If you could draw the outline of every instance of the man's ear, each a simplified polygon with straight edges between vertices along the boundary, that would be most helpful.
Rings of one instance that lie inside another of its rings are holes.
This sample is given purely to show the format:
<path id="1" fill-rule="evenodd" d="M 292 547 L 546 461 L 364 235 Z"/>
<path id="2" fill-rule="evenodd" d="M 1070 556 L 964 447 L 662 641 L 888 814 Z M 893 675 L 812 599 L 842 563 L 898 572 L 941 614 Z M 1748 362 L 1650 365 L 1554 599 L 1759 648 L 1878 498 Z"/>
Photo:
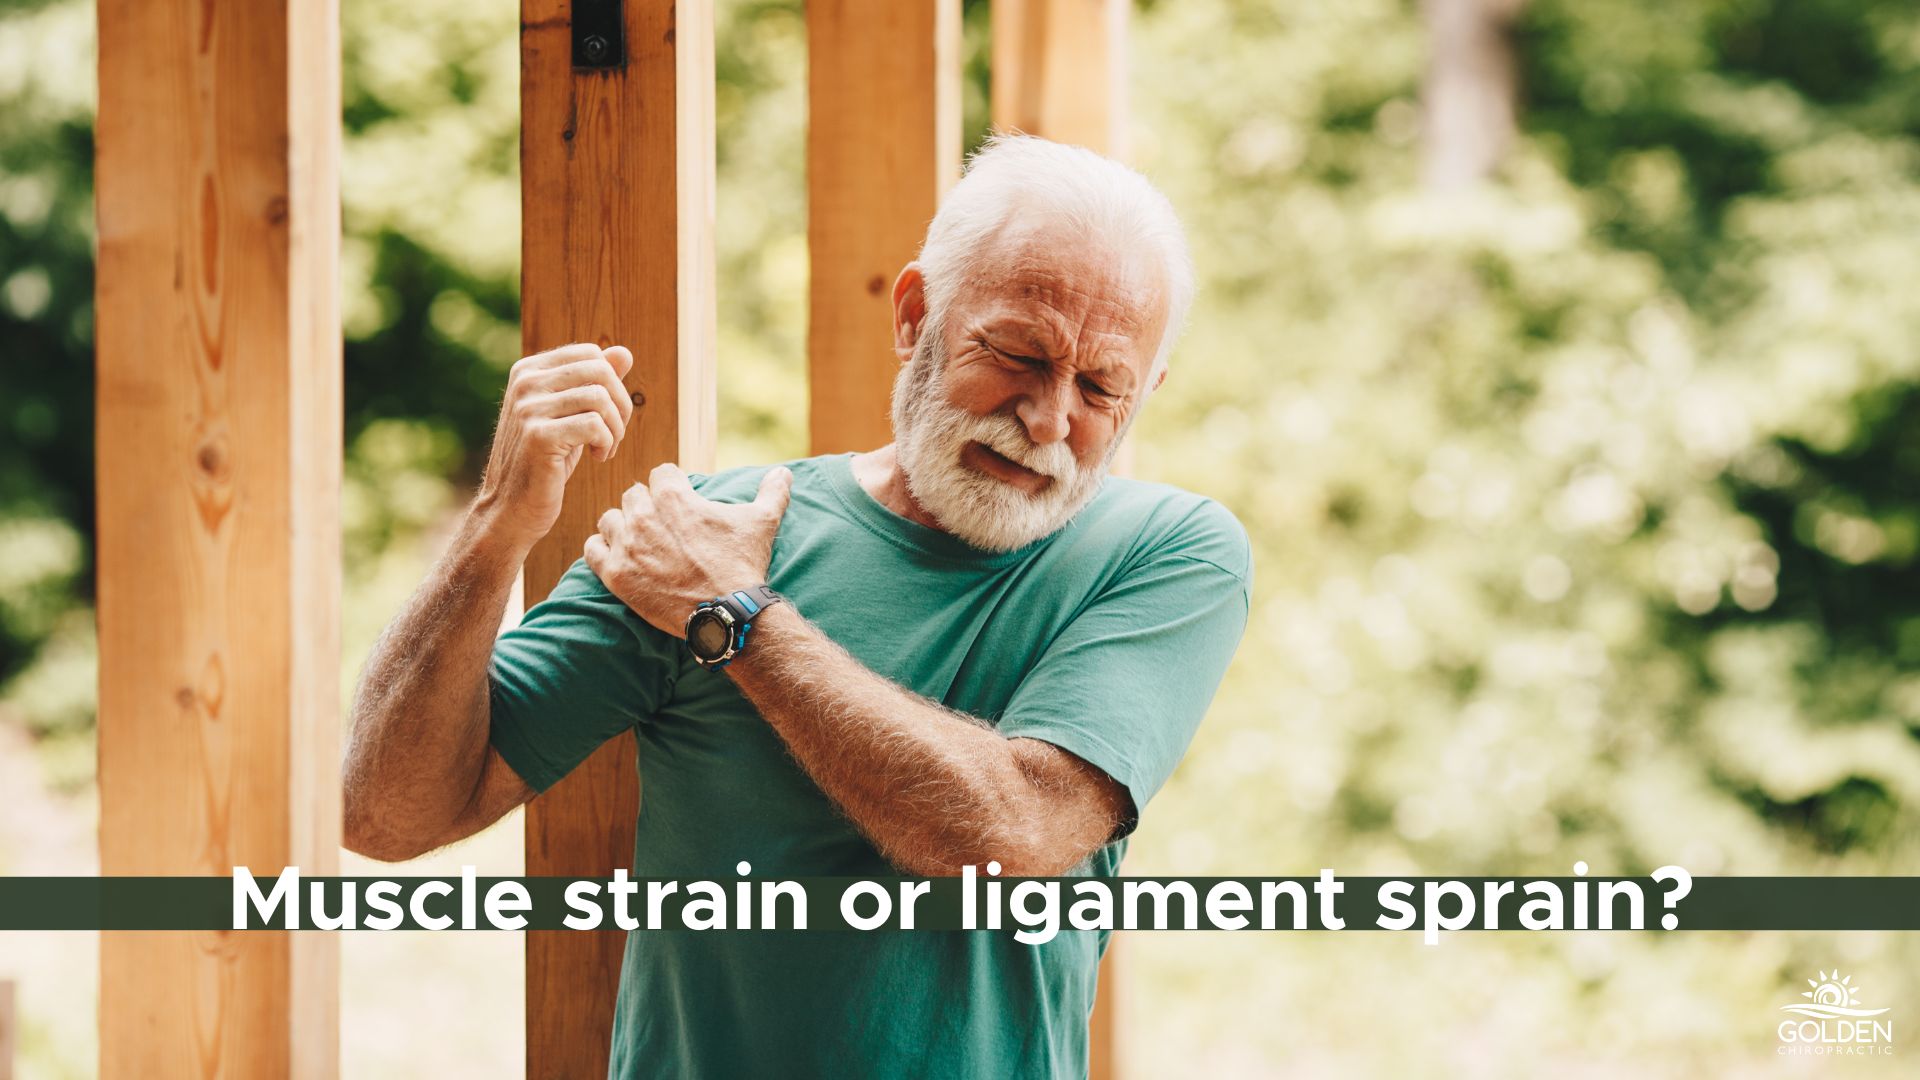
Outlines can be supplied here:
<path id="1" fill-rule="evenodd" d="M 1152 379 L 1148 389 L 1149 393 L 1157 391 L 1165 381 L 1169 372 L 1169 367 L 1162 367 L 1157 376 Z"/>
<path id="2" fill-rule="evenodd" d="M 893 346 L 897 357 L 903 365 L 910 360 L 925 322 L 926 304 L 923 288 L 923 278 L 917 262 L 909 262 L 897 277 L 892 290 L 893 322 Z"/>

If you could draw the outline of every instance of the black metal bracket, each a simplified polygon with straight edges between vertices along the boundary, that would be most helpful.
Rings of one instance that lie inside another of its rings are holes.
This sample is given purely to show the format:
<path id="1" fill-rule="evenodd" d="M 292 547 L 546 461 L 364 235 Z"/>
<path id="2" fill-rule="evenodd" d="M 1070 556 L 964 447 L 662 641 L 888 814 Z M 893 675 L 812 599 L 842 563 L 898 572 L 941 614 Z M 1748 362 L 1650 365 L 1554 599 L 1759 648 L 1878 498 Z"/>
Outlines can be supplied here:
<path id="1" fill-rule="evenodd" d="M 623 67 L 625 63 L 623 0 L 573 0 L 570 13 L 572 48 L 572 65 L 577 69 L 606 69 Z"/>

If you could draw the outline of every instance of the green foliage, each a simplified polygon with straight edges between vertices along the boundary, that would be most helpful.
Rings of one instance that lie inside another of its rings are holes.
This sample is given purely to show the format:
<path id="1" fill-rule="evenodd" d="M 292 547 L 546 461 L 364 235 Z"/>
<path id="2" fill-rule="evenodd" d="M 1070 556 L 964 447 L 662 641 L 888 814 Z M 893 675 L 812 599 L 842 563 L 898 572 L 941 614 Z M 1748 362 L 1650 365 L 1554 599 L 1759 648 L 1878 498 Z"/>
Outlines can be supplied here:
<path id="1" fill-rule="evenodd" d="M 1920 848 L 1920 726 L 1900 647 L 1914 648 L 1915 450 L 1910 424 L 1920 303 L 1907 285 L 1920 245 L 1916 84 L 1903 76 L 1920 24 L 1887 5 L 1857 5 L 1830 35 L 1786 5 L 1540 3 L 1529 6 L 1519 36 L 1527 89 L 1523 137 L 1493 184 L 1455 197 L 1422 191 L 1417 176 L 1421 24 L 1397 4 L 1159 5 L 1137 27 L 1140 163 L 1167 186 L 1189 219 L 1208 280 L 1167 392 L 1142 421 L 1141 470 L 1221 495 L 1243 515 L 1259 546 L 1259 608 L 1235 682 L 1185 779 L 1240 830 L 1306 856 L 1361 844 L 1390 859 L 1454 873 L 1526 866 L 1563 870 L 1577 857 L 1638 870 L 1677 860 L 1697 871 L 1784 872 L 1848 854 L 1868 868 Z M 1829 65 L 1835 42 L 1875 60 Z M 1225 54 L 1196 67 L 1188 59 L 1225 41 Z"/>
<path id="2" fill-rule="evenodd" d="M 1909 4 L 1535 0 L 1516 33 L 1525 91 L 1520 140 L 1483 190 L 1439 196 L 1418 183 L 1424 31 L 1412 4 L 1287 2 L 1154 5 L 1135 25 L 1136 158 L 1171 194 L 1192 227 L 1205 283 L 1167 387 L 1141 420 L 1139 471 L 1223 497 L 1255 537 L 1257 598 L 1248 639 L 1197 745 L 1143 830 L 1131 872 L 1567 873 L 1575 859 L 1622 872 L 1677 862 L 1697 874 L 1893 873 L 1920 856 L 1920 680 L 1916 680 L 1916 375 L 1920 375 L 1920 81 L 1920 17 Z M 1424 964 L 1387 944 L 1251 941 L 1185 958 L 1188 945 L 1142 940 L 1143 991 L 1171 1046 L 1260 1044 L 1270 1061 L 1319 1062 L 1328 1070 L 1537 1076 L 1540 1060 L 1633 1061 L 1618 1072 L 1699 1074 L 1701 1047 L 1765 1015 L 1773 981 L 1830 954 L 1835 942 L 1775 937 L 1747 982 L 1709 974 L 1728 949 L 1648 940 L 1448 943 L 1449 961 Z M 1533 1055 L 1490 1069 L 1459 1035 L 1512 1008 L 1477 987 L 1505 987 L 1524 956 L 1534 957 L 1535 1023 L 1495 1045 Z M 1343 982 L 1370 990 L 1407 981 L 1364 1014 L 1395 1018 L 1396 1048 L 1367 1046 L 1366 1025 L 1320 995 L 1325 973 L 1282 975 L 1310 954 L 1344 965 Z M 1864 945 L 1884 994 L 1903 1001 L 1917 986 L 1889 987 L 1893 954 Z M 1632 970 L 1667 972 L 1672 985 L 1634 998 Z M 1664 1010 L 1696 1017 L 1692 1031 L 1659 1031 L 1647 1021 Z M 1257 988 L 1229 1003 L 1208 989 L 1225 979 Z M 1171 1049 L 1146 1069 L 1193 1066 Z M 1604 974 L 1585 989 L 1562 972 Z"/>

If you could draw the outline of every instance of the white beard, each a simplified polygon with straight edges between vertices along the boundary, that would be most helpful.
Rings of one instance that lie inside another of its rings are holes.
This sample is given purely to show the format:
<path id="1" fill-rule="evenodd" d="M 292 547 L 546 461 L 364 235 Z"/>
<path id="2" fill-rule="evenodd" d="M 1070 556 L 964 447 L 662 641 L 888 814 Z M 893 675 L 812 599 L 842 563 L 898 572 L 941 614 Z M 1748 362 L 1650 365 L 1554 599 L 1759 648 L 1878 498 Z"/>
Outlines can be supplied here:
<path id="1" fill-rule="evenodd" d="M 1064 441 L 1039 446 L 1030 440 L 1018 419 L 1006 414 L 977 416 L 948 403 L 943 374 L 947 359 L 941 326 L 927 322 L 913 356 L 897 376 L 892 395 L 892 418 L 898 463 L 912 496 L 945 530 L 977 548 L 997 552 L 1017 550 L 1062 528 L 1098 494 L 1114 453 L 1131 425 L 1132 415 L 1117 433 L 1098 468 L 1083 468 Z M 1016 463 L 1053 479 L 1040 493 L 1030 495 L 1009 483 L 962 463 L 961 452 L 970 442 L 979 442 Z"/>

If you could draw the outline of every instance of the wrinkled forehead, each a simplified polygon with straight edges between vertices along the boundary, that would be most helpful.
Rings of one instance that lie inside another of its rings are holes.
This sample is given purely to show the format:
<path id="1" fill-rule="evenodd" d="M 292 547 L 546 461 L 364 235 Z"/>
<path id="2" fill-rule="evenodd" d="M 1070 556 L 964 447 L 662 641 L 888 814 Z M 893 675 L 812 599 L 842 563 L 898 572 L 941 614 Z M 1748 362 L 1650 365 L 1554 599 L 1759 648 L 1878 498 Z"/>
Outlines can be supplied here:
<path id="1" fill-rule="evenodd" d="M 996 309 L 1110 335 L 1123 335 L 1151 345 L 1157 341 L 1166 317 L 1166 272 L 1152 259 L 1076 229 L 1028 216 L 1013 218 L 985 243 L 971 280 L 954 297 L 962 305 Z"/>

